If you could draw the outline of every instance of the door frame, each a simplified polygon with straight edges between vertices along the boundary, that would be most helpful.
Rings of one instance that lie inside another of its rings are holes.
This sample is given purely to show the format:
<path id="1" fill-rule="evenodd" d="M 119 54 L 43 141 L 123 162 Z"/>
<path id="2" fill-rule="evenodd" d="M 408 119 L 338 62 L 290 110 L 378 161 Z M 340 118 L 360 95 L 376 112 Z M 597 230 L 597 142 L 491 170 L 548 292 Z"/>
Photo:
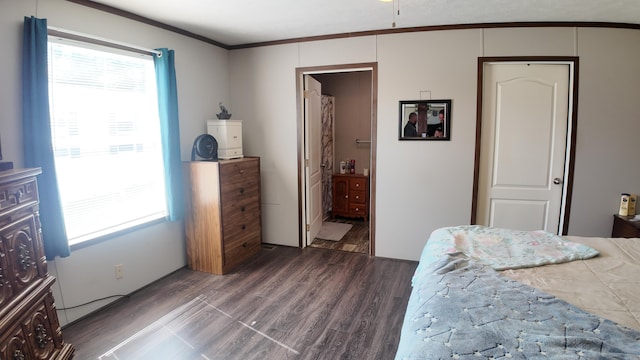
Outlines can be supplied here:
<path id="1" fill-rule="evenodd" d="M 531 62 L 553 64 L 568 64 L 570 68 L 570 77 L 571 97 L 569 101 L 570 119 L 567 125 L 567 137 L 565 157 L 565 169 L 563 195 L 560 216 L 561 228 L 560 235 L 567 235 L 573 188 L 573 179 L 575 158 L 578 106 L 579 62 L 579 57 L 549 56 L 524 56 L 520 57 L 478 57 L 477 97 L 476 126 L 474 173 L 472 203 L 470 224 L 476 224 L 478 193 L 478 184 L 480 169 L 481 136 L 483 107 L 483 90 L 484 68 L 485 63 L 497 62 L 514 63 Z"/>
<path id="2" fill-rule="evenodd" d="M 369 255 L 375 255 L 375 214 L 376 166 L 377 110 L 378 79 L 377 62 L 361 63 L 303 67 L 297 67 L 295 75 L 296 87 L 297 131 L 298 136 L 297 147 L 298 173 L 298 199 L 299 247 L 305 247 L 307 234 L 306 227 L 306 209 L 307 203 L 305 189 L 305 157 L 304 148 L 305 144 L 304 117 L 304 75 L 365 71 L 371 71 L 371 139 L 369 180 L 370 184 L 369 190 L 370 194 L 369 199 Z"/>

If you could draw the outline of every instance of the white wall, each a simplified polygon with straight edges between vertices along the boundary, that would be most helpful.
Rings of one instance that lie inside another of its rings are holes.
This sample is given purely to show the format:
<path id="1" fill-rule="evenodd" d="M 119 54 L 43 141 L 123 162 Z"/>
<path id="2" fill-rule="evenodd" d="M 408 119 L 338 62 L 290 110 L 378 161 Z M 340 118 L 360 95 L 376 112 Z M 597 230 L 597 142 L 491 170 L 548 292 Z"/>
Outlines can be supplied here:
<path id="1" fill-rule="evenodd" d="M 477 86 L 477 58 L 483 56 L 580 56 L 577 137 L 574 188 L 569 229 L 569 235 L 607 236 L 611 233 L 612 214 L 617 213 L 620 192 L 640 193 L 640 167 L 636 166 L 640 145 L 637 137 L 640 127 L 634 107 L 640 95 L 640 30 L 576 28 L 513 28 L 508 29 L 478 29 L 422 32 L 317 41 L 230 51 L 231 99 L 234 104 L 247 101 L 246 92 L 251 89 L 251 98 L 239 111 L 246 118 L 277 126 L 278 133 L 269 138 L 251 135 L 255 152 L 264 158 L 263 169 L 275 178 L 265 190 L 279 197 L 269 210 L 279 214 L 265 216 L 265 227 L 270 228 L 263 241 L 297 246 L 298 227 L 297 212 L 298 171 L 296 155 L 300 140 L 295 134 L 299 121 L 295 110 L 295 68 L 365 62 L 378 62 L 377 154 L 376 191 L 376 256 L 417 260 L 430 231 L 443 226 L 466 224 L 470 222 L 474 164 Z M 397 140 L 398 100 L 422 98 L 452 99 L 452 136 L 449 142 L 403 142 Z M 265 112 L 260 104 L 279 104 L 284 110 L 277 112 Z M 262 78 L 270 78 L 269 82 L 257 82 Z"/>
<path id="2" fill-rule="evenodd" d="M 289 71 L 295 68 L 297 56 L 297 45 L 293 44 L 235 51 L 235 56 L 230 58 L 230 76 L 237 79 L 237 85 L 231 87 L 232 111 L 234 119 L 243 119 L 243 145 L 245 155 L 257 155 L 261 157 L 262 241 L 268 243 L 298 246 L 298 185 L 297 176 L 290 176 L 297 173 L 297 128 L 295 122 L 291 122 L 296 116 L 295 72 Z M 261 71 L 263 64 L 268 64 L 269 71 Z M 293 86 L 281 86 L 289 83 Z"/>
<path id="3" fill-rule="evenodd" d="M 619 29 L 579 29 L 577 36 L 577 47 L 580 58 L 580 91 L 579 98 L 576 167 L 569 233 L 575 235 L 611 235 L 612 215 L 618 211 L 620 193 L 627 192 L 636 194 L 640 193 L 640 168 L 638 158 L 640 151 L 640 113 L 639 109 L 640 89 L 640 31 Z"/>
<path id="4" fill-rule="evenodd" d="M 378 42 L 379 81 L 378 122 L 376 217 L 376 254 L 380 256 L 409 259 L 416 259 L 430 232 L 439 227 L 469 223 L 472 197 L 475 126 L 475 86 L 477 57 L 481 54 L 479 45 L 480 30 L 461 30 L 444 32 L 410 33 L 399 35 L 380 36 Z M 451 141 L 398 141 L 398 101 L 420 99 L 420 91 L 431 91 L 431 99 L 452 99 Z M 434 54 L 433 49 L 442 49 Z"/>
<path id="5" fill-rule="evenodd" d="M 206 118 L 215 118 L 219 100 L 229 104 L 228 51 L 203 42 L 188 38 L 177 34 L 61 0 L 0 0 L 0 40 L 5 50 L 0 75 L 0 108 L 2 112 L 0 131 L 4 161 L 14 161 L 15 167 L 21 167 L 23 162 L 21 120 L 21 55 L 23 20 L 24 16 L 34 16 L 47 19 L 50 26 L 89 34 L 148 48 L 166 47 L 175 50 L 175 58 L 178 90 L 182 159 L 187 161 L 190 157 L 191 145 L 196 136 L 206 132 Z M 70 257 L 49 262 L 49 271 L 57 278 L 54 294 L 58 308 L 70 307 L 92 300 L 116 294 L 127 294 L 187 264 L 182 222 L 155 225 L 88 247 L 73 251 Z M 59 311 L 60 322 L 64 325 L 115 299 L 111 299 L 69 311 Z M 124 264 L 124 280 L 115 280 L 114 264 Z"/>

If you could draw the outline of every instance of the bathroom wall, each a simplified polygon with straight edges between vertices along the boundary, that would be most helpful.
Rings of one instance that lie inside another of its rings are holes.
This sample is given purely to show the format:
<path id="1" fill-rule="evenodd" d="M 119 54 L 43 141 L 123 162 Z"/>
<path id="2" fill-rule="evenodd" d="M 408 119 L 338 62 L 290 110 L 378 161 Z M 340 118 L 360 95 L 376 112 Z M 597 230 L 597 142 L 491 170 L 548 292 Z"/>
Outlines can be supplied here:
<path id="1" fill-rule="evenodd" d="M 370 143 L 356 143 L 356 139 L 369 141 L 371 137 L 371 71 L 357 71 L 326 74 L 313 74 L 314 78 L 321 82 L 323 94 L 327 94 L 335 97 L 334 152 L 334 173 L 339 172 L 339 161 L 349 159 L 354 159 L 356 164 L 356 173 L 362 174 L 364 168 L 370 168 L 370 160 L 371 150 Z"/>

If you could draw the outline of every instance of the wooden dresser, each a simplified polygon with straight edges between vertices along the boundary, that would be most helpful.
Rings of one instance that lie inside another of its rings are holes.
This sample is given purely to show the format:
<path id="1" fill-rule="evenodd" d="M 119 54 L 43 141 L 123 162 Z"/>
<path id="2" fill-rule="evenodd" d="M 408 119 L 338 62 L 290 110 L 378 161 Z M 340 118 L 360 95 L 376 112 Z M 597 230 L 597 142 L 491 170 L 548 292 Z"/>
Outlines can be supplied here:
<path id="1" fill-rule="evenodd" d="M 204 161 L 184 163 L 186 195 L 186 213 L 185 222 L 188 263 L 190 269 L 217 274 L 225 274 L 261 250 L 261 205 L 260 182 L 260 162 L 258 157 L 244 157 L 244 158 L 214 162 Z"/>
<path id="2" fill-rule="evenodd" d="M 36 176 L 41 173 L 40 169 L 15 169 L 0 172 L 0 353 L 0 359 L 14 360 L 41 359 L 69 359 L 73 357 L 74 350 L 73 346 L 64 342 L 55 307 L 53 295 L 50 289 L 55 280 L 48 272 L 42 243 L 39 216 L 39 203 Z"/>
<path id="3" fill-rule="evenodd" d="M 332 215 L 346 217 L 367 219 L 369 214 L 369 177 L 357 174 L 333 174 L 333 194 L 332 201 L 333 199 Z"/>

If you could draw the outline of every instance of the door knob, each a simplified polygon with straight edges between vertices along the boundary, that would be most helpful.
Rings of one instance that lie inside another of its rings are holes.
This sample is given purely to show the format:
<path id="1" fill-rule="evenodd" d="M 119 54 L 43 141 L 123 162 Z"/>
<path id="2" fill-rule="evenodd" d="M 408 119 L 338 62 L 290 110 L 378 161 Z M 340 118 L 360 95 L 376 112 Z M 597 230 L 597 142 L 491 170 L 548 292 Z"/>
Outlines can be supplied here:
<path id="1" fill-rule="evenodd" d="M 562 179 L 558 178 L 554 178 L 553 181 L 554 184 L 557 185 L 562 184 Z"/>

